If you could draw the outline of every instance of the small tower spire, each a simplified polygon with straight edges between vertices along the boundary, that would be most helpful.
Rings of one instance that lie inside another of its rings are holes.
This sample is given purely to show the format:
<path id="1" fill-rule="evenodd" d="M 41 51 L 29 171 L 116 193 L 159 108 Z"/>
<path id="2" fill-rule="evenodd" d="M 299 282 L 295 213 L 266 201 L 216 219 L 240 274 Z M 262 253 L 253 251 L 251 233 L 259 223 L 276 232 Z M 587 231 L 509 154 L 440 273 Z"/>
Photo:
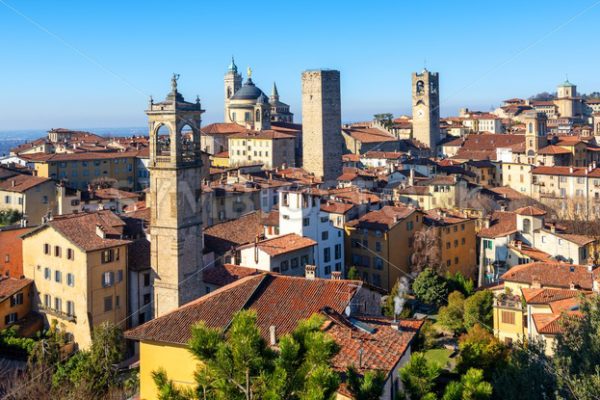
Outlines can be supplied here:
<path id="1" fill-rule="evenodd" d="M 231 62 L 228 69 L 233 72 L 237 73 L 237 67 L 234 60 L 234 56 L 232 54 L 231 61 Z"/>
<path id="2" fill-rule="evenodd" d="M 279 99 L 279 96 L 276 84 L 274 81 L 271 97 L 273 99 Z"/>

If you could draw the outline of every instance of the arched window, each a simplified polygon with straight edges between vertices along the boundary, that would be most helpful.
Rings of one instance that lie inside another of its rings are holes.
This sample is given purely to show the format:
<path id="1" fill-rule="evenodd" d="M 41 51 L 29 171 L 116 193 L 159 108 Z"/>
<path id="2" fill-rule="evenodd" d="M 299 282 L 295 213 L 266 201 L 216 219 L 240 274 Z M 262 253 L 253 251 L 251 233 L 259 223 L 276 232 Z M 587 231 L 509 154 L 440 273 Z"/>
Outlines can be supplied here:
<path id="1" fill-rule="evenodd" d="M 169 156 L 170 154 L 171 139 L 170 134 L 170 128 L 166 125 L 162 124 L 157 128 L 156 135 L 156 156 Z"/>
<path id="2" fill-rule="evenodd" d="M 423 93 L 424 89 L 424 82 L 422 81 L 418 81 L 416 84 L 416 93 L 419 94 Z"/>
<path id="3" fill-rule="evenodd" d="M 227 90 L 227 96 L 228 100 L 230 98 L 232 94 L 231 91 L 232 93 L 231 87 L 228 87 Z"/>
<path id="4" fill-rule="evenodd" d="M 531 227 L 531 223 L 530 219 L 527 219 L 527 218 L 523 220 L 523 233 L 530 233 Z"/>
<path id="5" fill-rule="evenodd" d="M 533 123 L 530 122 L 528 126 L 528 129 L 529 133 L 533 133 Z"/>
<path id="6" fill-rule="evenodd" d="M 260 121 L 261 117 L 261 113 L 259 109 L 257 109 L 255 113 L 255 121 L 258 122 Z"/>

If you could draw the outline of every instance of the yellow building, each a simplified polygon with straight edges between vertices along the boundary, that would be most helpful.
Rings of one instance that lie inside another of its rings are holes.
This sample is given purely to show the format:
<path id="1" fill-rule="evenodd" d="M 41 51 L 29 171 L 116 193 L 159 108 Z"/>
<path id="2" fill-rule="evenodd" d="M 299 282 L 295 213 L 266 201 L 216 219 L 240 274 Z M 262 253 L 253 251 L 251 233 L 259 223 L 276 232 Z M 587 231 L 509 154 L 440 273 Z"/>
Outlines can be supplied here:
<path id="1" fill-rule="evenodd" d="M 262 164 L 264 169 L 272 169 L 280 167 L 295 167 L 295 137 L 291 135 L 271 130 L 263 130 L 261 131 L 249 131 L 229 136 L 228 152 L 229 160 L 229 165 L 233 167 L 240 166 Z"/>
<path id="2" fill-rule="evenodd" d="M 361 217 L 346 224 L 346 264 L 357 268 L 362 279 L 367 282 L 377 287 L 390 291 L 398 280 L 410 272 L 412 249 L 412 242 L 415 232 L 421 229 L 423 225 L 423 214 L 414 208 L 407 206 L 386 206 L 379 210 L 372 211 Z"/>
<path id="3" fill-rule="evenodd" d="M 137 150 L 117 151 L 70 153 L 36 153 L 21 157 L 33 164 L 34 170 L 37 176 L 67 181 L 72 188 L 86 189 L 89 184 L 105 180 L 111 182 L 113 186 L 120 189 L 131 190 L 135 188 L 137 163 L 136 159 L 141 152 Z"/>
<path id="4" fill-rule="evenodd" d="M 391 400 L 402 386 L 397 372 L 410 358 L 412 342 L 422 325 L 422 321 L 411 320 L 395 321 L 381 317 L 365 317 L 365 315 L 378 316 L 381 312 L 381 294 L 365 287 L 358 281 L 296 277 L 262 273 L 243 277 L 171 312 L 130 330 L 125 333 L 126 338 L 140 342 L 140 398 L 144 400 L 154 400 L 158 398 L 157 388 L 152 378 L 152 372 L 162 368 L 177 387 L 197 388 L 194 373 L 200 363 L 188 349 L 187 344 L 191 336 L 191 328 L 196 322 L 203 321 L 210 327 L 227 330 L 235 313 L 246 308 L 257 312 L 257 326 L 264 340 L 271 346 L 276 347 L 281 338 L 292 331 L 299 321 L 307 318 L 316 313 L 321 313 L 325 320 L 322 329 L 339 346 L 339 352 L 331 359 L 331 368 L 343 374 L 349 365 L 355 365 L 361 374 L 371 369 L 383 372 L 386 377 L 382 399 Z M 365 354 L 385 354 L 387 357 L 376 357 L 361 365 L 362 356 L 355 350 L 362 347 Z M 344 385 L 339 388 L 338 399 L 351 398 Z M 272 299 L 284 299 L 279 302 Z"/>
<path id="5" fill-rule="evenodd" d="M 0 278 L 0 330 L 4 329 L 9 326 L 18 321 L 29 314 L 31 310 L 31 290 L 33 281 L 29 279 L 5 278 Z"/>
<path id="6" fill-rule="evenodd" d="M 546 345 L 546 353 L 552 356 L 555 337 L 562 332 L 560 321 L 564 312 L 571 313 L 577 310 L 580 294 L 600 293 L 600 269 L 593 267 L 554 262 L 534 262 L 513 267 L 500 278 L 505 281 L 503 285 L 493 288 L 495 295 L 493 314 L 494 324 L 494 334 L 502 341 L 509 344 L 516 341 L 531 338 L 541 339 Z"/>
<path id="7" fill-rule="evenodd" d="M 5 210 L 12 210 L 20 212 L 23 216 L 26 225 L 32 226 L 41 224 L 43 219 L 50 212 L 56 212 L 56 192 L 55 183 L 51 179 L 21 174 L 19 174 L 0 182 L 0 211 Z"/>
<path id="8" fill-rule="evenodd" d="M 468 278 L 477 279 L 476 224 L 476 219 L 472 218 L 467 218 L 461 214 L 446 210 L 440 209 L 427 211 L 424 221 L 425 225 L 433 229 L 439 242 L 439 257 L 440 263 L 446 267 L 447 271 L 453 274 L 459 272 Z"/>
<path id="9" fill-rule="evenodd" d="M 124 222 L 110 211 L 105 210 L 93 213 L 81 213 L 57 217 L 23 236 L 23 272 L 26 277 L 33 280 L 35 284 L 33 300 L 34 304 L 33 308 L 44 315 L 47 323 L 54 319 L 58 320 L 58 327 L 72 335 L 75 342 L 82 348 L 87 348 L 91 342 L 91 334 L 94 327 L 107 320 L 124 328 L 124 321 L 127 315 L 127 253 L 129 241 L 123 239 Z"/>
<path id="10" fill-rule="evenodd" d="M 429 210 L 435 208 L 453 208 L 461 206 L 461 202 L 468 198 L 468 190 L 466 181 L 462 179 L 458 179 L 456 175 L 452 176 L 437 176 L 433 178 L 416 182 L 412 186 L 409 179 L 409 186 L 402 187 L 398 187 L 393 190 L 393 198 L 395 201 L 421 208 L 424 210 Z"/>

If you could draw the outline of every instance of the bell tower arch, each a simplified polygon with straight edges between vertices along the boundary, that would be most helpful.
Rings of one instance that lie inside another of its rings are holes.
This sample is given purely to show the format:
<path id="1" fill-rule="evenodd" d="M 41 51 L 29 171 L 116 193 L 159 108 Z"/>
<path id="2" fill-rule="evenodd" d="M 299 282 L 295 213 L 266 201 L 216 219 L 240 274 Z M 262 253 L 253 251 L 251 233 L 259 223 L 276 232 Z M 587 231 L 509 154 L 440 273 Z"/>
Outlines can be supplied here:
<path id="1" fill-rule="evenodd" d="M 201 292 L 200 287 L 203 243 L 202 238 L 202 223 L 200 199 L 202 168 L 200 145 L 200 131 L 202 110 L 199 98 L 193 103 L 186 102 L 177 89 L 178 75 L 174 74 L 171 83 L 171 90 L 163 102 L 155 103 L 151 98 L 147 113 L 148 118 L 150 142 L 150 192 L 148 198 L 151 214 L 150 230 L 151 234 L 151 265 L 154 276 L 154 315 L 160 316 L 200 296 Z"/>

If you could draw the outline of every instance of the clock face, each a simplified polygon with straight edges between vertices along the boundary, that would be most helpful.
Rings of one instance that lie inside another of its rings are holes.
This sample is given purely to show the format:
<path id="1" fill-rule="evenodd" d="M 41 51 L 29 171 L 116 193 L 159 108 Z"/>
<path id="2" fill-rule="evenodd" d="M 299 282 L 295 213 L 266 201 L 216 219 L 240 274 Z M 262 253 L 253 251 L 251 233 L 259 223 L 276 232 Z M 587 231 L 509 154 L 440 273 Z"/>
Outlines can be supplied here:
<path id="1" fill-rule="evenodd" d="M 423 109 L 419 109 L 418 111 L 417 109 L 417 117 L 419 118 L 423 118 L 424 114 L 424 113 Z"/>

